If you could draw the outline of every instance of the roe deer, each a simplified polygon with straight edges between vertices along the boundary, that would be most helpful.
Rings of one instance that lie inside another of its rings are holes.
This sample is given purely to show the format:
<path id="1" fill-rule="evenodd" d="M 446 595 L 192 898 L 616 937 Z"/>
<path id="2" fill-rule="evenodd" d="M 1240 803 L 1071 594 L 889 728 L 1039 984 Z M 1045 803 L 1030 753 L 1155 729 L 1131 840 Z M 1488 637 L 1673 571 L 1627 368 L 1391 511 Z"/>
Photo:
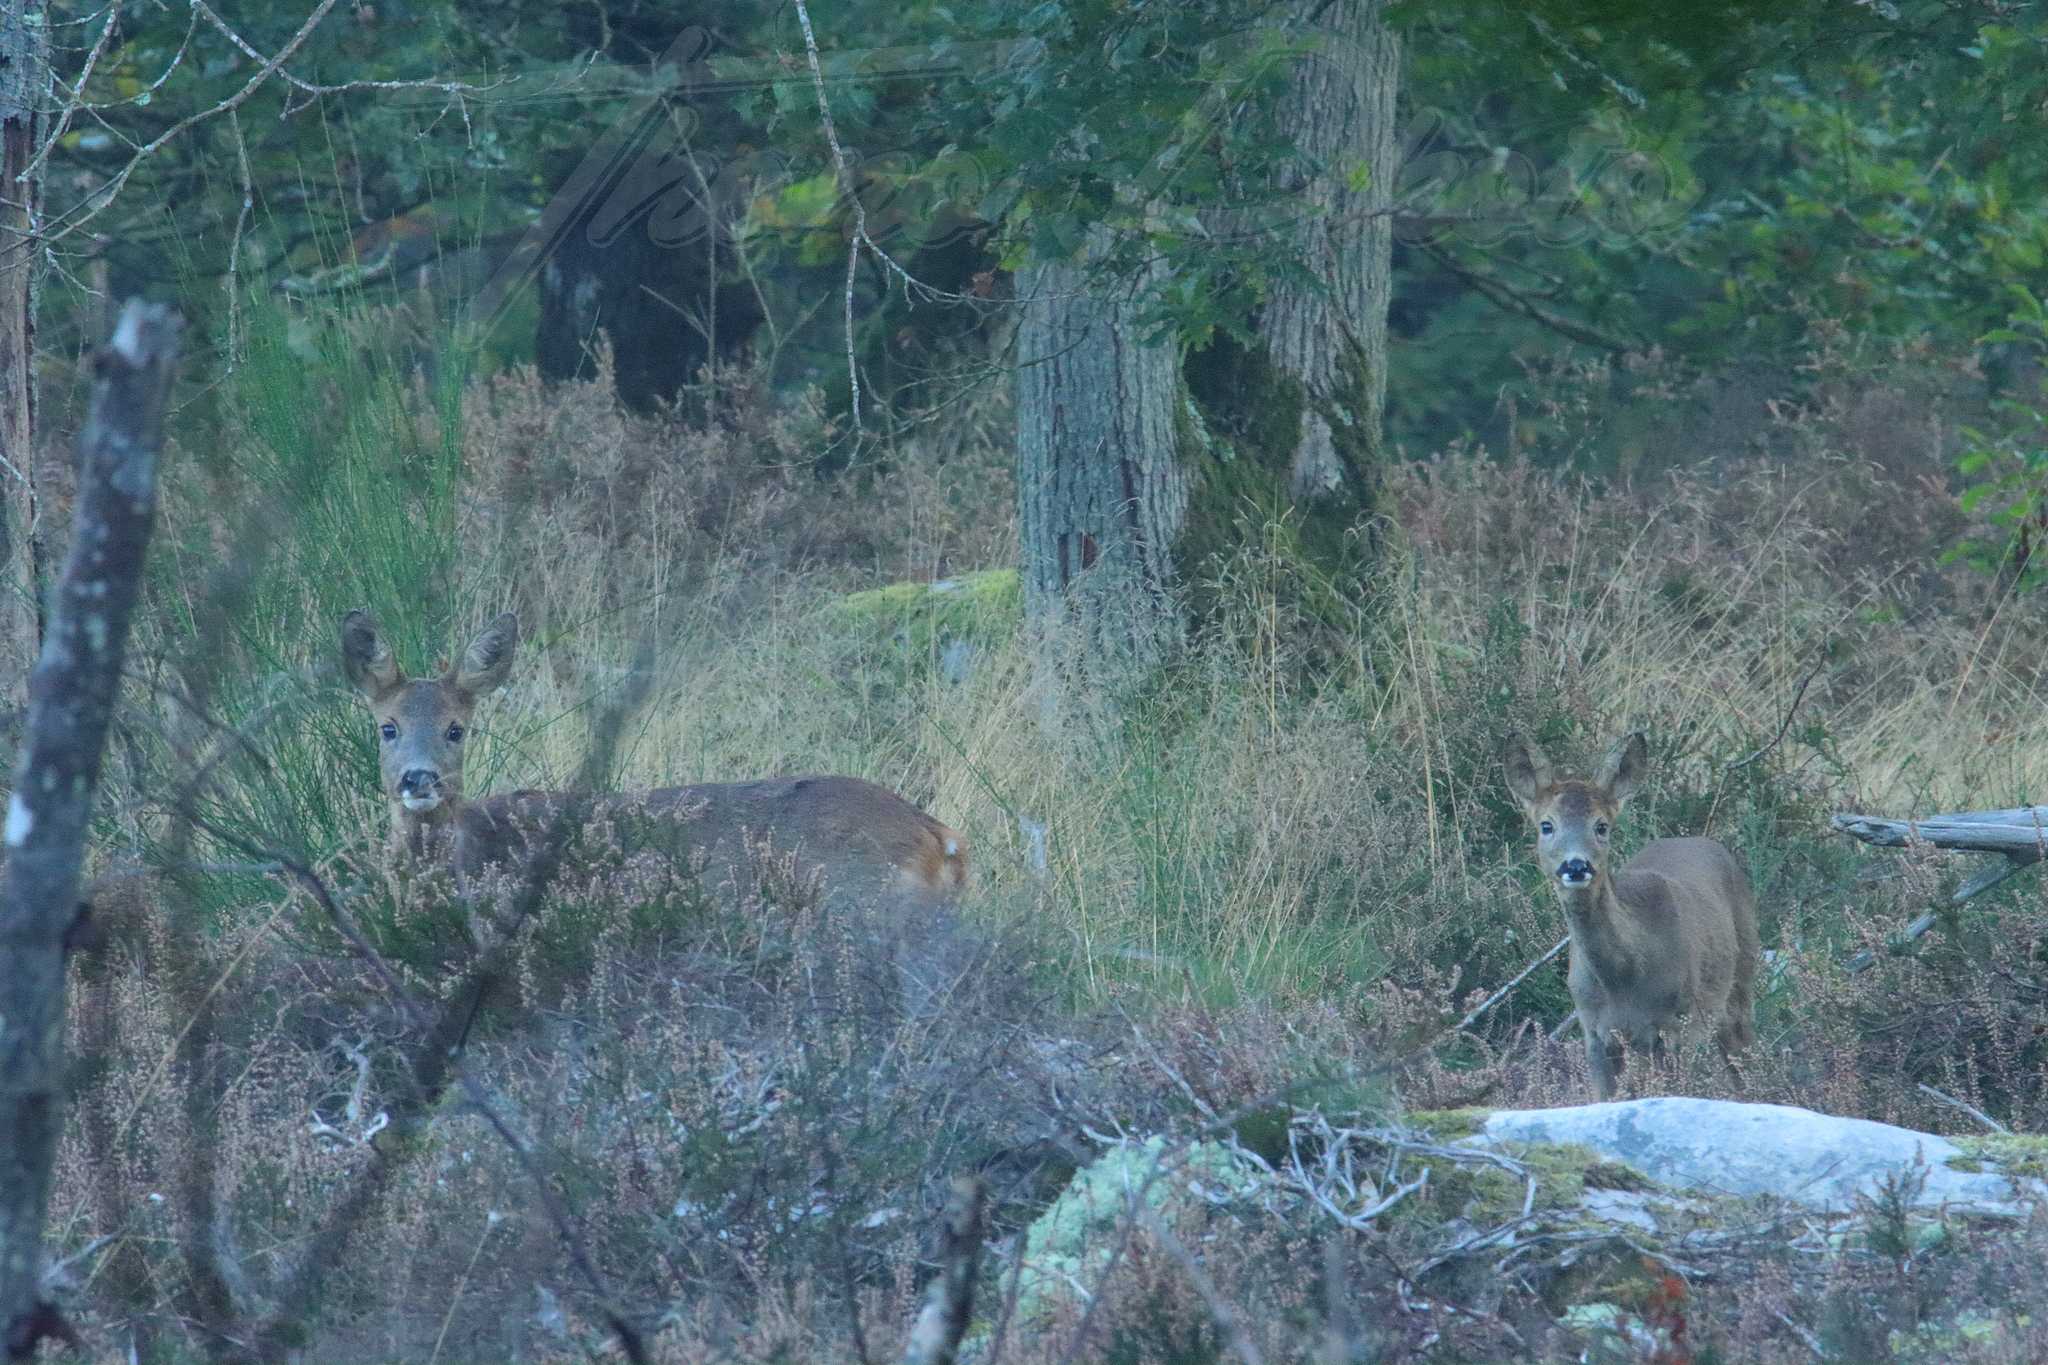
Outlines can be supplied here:
<path id="1" fill-rule="evenodd" d="M 1753 986 L 1760 959 L 1754 897 L 1745 872 L 1727 848 L 1710 838 L 1670 838 L 1651 841 L 1626 865 L 1610 872 L 1610 836 L 1621 806 L 1648 764 L 1645 737 L 1635 732 L 1614 746 L 1594 780 L 1558 777 L 1542 752 L 1517 735 L 1509 738 L 1505 758 L 1508 786 L 1537 827 L 1536 856 L 1541 867 L 1552 876 L 1566 916 L 1570 942 L 1569 988 L 1585 1033 L 1592 1077 L 1600 1100 L 1613 1098 L 1621 1063 L 1620 1040 L 1663 1056 L 1662 1030 L 1682 1035 L 1692 1024 L 1711 1023 L 1724 1056 L 1753 1044 Z"/>
<path id="2" fill-rule="evenodd" d="M 526 842 L 573 794 L 521 791 L 470 801 L 464 798 L 462 775 L 465 742 L 476 702 L 506 681 L 519 643 L 516 616 L 502 614 L 473 638 L 454 667 L 441 677 L 407 679 L 371 615 L 353 610 L 341 621 L 340 642 L 345 675 L 366 701 L 377 729 L 383 790 L 391 809 L 390 850 L 396 859 L 446 859 L 465 880 L 496 864 L 512 868 L 528 850 Z M 729 871 L 747 862 L 749 841 L 769 841 L 780 853 L 793 853 L 802 869 L 821 871 L 829 888 L 879 895 L 915 893 L 937 904 L 965 886 L 967 867 L 964 841 L 958 833 L 882 786 L 848 776 L 814 776 L 681 787 L 593 800 L 593 811 L 629 811 L 674 832 L 673 852 L 702 857 L 706 866 Z"/>

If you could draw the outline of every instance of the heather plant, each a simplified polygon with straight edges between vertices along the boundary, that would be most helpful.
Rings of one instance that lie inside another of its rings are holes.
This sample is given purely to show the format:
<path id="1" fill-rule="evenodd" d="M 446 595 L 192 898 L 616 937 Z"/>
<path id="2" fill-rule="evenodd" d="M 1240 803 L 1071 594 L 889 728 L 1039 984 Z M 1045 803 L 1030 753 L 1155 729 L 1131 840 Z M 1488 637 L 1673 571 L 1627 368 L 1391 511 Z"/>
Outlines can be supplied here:
<path id="1" fill-rule="evenodd" d="M 2026 1131 L 2048 1120 L 2032 1018 L 2044 902 L 2024 876 L 1950 911 L 1919 941 L 1892 940 L 1964 875 L 1958 854 L 1867 852 L 1827 830 L 1834 808 L 1920 811 L 2013 804 L 2041 791 L 2041 615 L 1940 554 L 1970 515 L 1910 462 L 1850 447 L 1884 422 L 1845 389 L 1785 415 L 1773 438 L 1799 459 L 1737 452 L 1690 471 L 1599 482 L 1464 448 L 1388 472 L 1386 554 L 1350 618 L 1308 611 L 1282 536 L 1208 565 L 1217 622 L 1127 705 L 1053 730 L 1000 573 L 1014 551 L 1000 448 L 928 442 L 824 484 L 806 466 L 828 427 L 816 404 L 734 381 L 714 423 L 621 413 L 603 384 L 417 374 L 356 343 L 290 362 L 302 415 L 252 405 L 166 508 L 169 560 L 115 761 L 102 947 L 82 960 L 72 1022 L 81 1068 L 56 1226 L 65 1247 L 111 1236 L 85 1299 L 170 1353 L 217 1324 L 296 1313 L 301 1254 L 347 1220 L 349 1243 L 305 1315 L 315 1358 L 565 1359 L 606 1336 L 603 1300 L 573 1272 L 528 1169 L 467 1092 L 420 1090 L 423 1030 L 285 858 L 317 879 L 410 997 L 446 1021 L 486 1106 L 525 1137 L 616 1299 L 664 1306 L 656 1358 L 752 1361 L 893 1352 L 916 1305 L 946 1180 L 978 1169 L 993 1209 L 981 1303 L 999 1315 L 1016 1236 L 1116 1134 L 1228 1139 L 1275 1164 L 1298 1115 L 1573 1103 L 1587 1086 L 1558 960 L 1474 1012 L 1564 934 L 1493 759 L 1516 727 L 1567 762 L 1624 726 L 1648 732 L 1658 760 L 1618 839 L 1709 833 L 1737 851 L 1757 888 L 1766 950 L 1755 1048 L 1731 1077 L 1711 1058 L 1683 1059 L 1655 1085 L 1963 1131 L 1966 1104 Z M 388 875 L 369 728 L 326 654 L 338 614 L 378 607 L 425 661 L 504 608 L 534 623 L 531 663 L 479 714 L 470 790 L 562 786 L 618 716 L 608 783 L 622 789 L 810 771 L 849 772 L 900 790 L 967 834 L 976 883 L 959 916 L 891 921 L 833 904 L 771 857 L 725 898 L 599 820 L 507 940 L 439 885 Z M 1136 1229 L 1089 1328 L 1134 1357 L 1231 1354 L 1220 1302 L 1267 1359 L 1304 1358 L 1334 1331 L 1391 1355 L 1424 1350 L 1410 1268 L 1479 1233 L 1497 1199 L 1442 1191 L 1368 1255 L 1305 1195 Z M 1886 1300 L 1872 1266 L 1817 1279 L 1765 1232 L 1728 1238 L 1712 1285 L 1673 1300 L 1628 1252 L 1528 1273 L 1528 1291 L 1453 1261 L 1428 1292 L 1473 1310 L 1430 1327 L 1470 1359 L 1591 1350 L 1559 1317 L 1595 1288 L 1617 1306 L 1609 1345 L 1655 1318 L 1726 1358 L 1811 1359 L 1771 1309 L 1840 1344 L 1916 1339 L 1947 1299 Z M 1953 1262 L 1941 1294 L 2031 1342 L 2010 1306 L 2030 1282 Z M 1003 1359 L 1063 1359 L 1063 1331 L 1010 1338 Z M 893 970 L 930 968 L 925 1014 L 906 1011 Z M 254 472 L 268 491 L 255 514 L 223 494 Z M 958 606 L 932 580 L 979 585 Z"/>

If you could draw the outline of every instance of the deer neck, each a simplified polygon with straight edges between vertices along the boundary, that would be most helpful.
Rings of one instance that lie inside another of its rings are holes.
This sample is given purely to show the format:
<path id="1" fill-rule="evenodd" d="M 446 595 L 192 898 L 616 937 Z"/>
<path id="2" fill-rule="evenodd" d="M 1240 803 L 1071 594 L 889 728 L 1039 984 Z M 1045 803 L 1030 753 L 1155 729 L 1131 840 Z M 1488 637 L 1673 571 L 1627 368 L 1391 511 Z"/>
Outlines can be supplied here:
<path id="1" fill-rule="evenodd" d="M 447 799 L 431 810 L 423 812 L 409 810 L 399 803 L 393 803 L 389 846 L 394 859 L 413 864 L 428 863 L 444 859 L 452 852 L 460 825 L 460 799 Z"/>
<path id="2" fill-rule="evenodd" d="M 1575 955 L 1582 952 L 1601 981 L 1616 985 L 1639 976 L 1645 961 L 1645 948 L 1633 919 L 1616 896 L 1611 876 L 1601 875 L 1591 887 L 1558 887 Z"/>

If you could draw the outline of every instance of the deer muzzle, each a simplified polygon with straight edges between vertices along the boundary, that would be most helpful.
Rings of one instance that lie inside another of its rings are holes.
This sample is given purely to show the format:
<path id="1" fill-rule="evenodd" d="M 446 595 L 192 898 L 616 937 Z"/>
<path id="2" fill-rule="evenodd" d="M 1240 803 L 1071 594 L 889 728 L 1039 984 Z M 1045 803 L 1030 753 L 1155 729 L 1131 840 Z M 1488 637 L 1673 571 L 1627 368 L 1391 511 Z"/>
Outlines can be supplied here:
<path id="1" fill-rule="evenodd" d="M 397 797 L 406 810 L 423 812 L 437 807 L 443 800 L 442 780 L 439 772 L 424 768 L 415 768 L 403 772 L 397 788 Z"/>

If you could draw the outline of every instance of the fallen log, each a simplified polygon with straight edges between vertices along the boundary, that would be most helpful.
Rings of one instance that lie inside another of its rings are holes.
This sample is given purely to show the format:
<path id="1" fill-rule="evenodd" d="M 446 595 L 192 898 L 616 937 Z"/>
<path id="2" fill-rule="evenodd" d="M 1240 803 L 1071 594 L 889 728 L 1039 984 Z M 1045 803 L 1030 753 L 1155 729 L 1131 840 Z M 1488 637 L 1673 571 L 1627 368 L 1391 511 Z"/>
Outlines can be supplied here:
<path id="1" fill-rule="evenodd" d="M 1998 853 L 2030 863 L 2039 860 L 2048 849 L 2048 805 L 2013 809 L 1940 815 L 1918 820 L 1900 820 L 1846 813 L 1833 816 L 1832 827 L 1850 836 L 1878 846 L 1901 847 L 1917 841 L 1944 848 Z"/>
<path id="2" fill-rule="evenodd" d="M 1977 873 L 1954 892 L 1949 903 L 1956 906 L 2048 856 L 2048 805 L 1994 810 L 1941 814 L 1918 820 L 1901 820 L 1847 813 L 1834 814 L 1830 823 L 1837 831 L 1879 847 L 1901 847 L 1920 842 L 1942 848 L 1999 854 L 2001 861 Z M 1890 942 L 1895 949 L 1922 937 L 1939 919 L 1932 910 L 1919 916 Z M 1847 968 L 1852 974 L 1867 969 L 1875 959 L 1871 951 L 1863 950 L 1850 960 Z"/>

